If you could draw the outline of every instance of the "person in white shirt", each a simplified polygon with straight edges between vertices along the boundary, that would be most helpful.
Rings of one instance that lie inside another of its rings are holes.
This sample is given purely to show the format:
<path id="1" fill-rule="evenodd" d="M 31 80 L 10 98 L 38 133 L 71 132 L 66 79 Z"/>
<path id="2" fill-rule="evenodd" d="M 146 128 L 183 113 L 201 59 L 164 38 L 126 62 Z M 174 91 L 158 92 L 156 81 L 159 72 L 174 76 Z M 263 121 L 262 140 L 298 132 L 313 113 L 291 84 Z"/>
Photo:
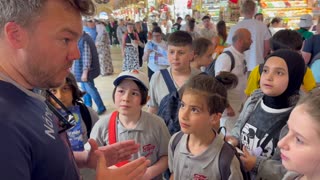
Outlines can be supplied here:
<path id="1" fill-rule="evenodd" d="M 271 36 L 269 31 L 266 25 L 260 21 L 253 19 L 256 10 L 256 6 L 255 2 L 251 0 L 248 0 L 243 3 L 241 11 L 245 19 L 239 22 L 235 25 L 236 26 L 231 27 L 228 38 L 227 39 L 227 44 L 231 45 L 232 43 L 232 38 L 236 30 L 241 28 L 245 28 L 249 30 L 251 34 L 253 43 L 252 44 L 249 51 L 246 52 L 245 55 L 247 61 L 248 67 L 248 71 L 251 72 L 251 71 L 255 66 L 264 62 L 264 59 L 269 52 L 270 51 L 269 40 Z"/>
<path id="2" fill-rule="evenodd" d="M 224 126 L 226 129 L 226 134 L 228 134 L 234 126 L 239 115 L 239 110 L 240 112 L 242 104 L 245 100 L 247 96 L 244 94 L 244 90 L 246 87 L 246 77 L 247 70 L 245 57 L 244 52 L 249 50 L 250 46 L 252 43 L 251 34 L 246 28 L 241 28 L 234 32 L 232 39 L 233 44 L 229 47 L 224 49 L 224 52 L 229 51 L 233 55 L 234 59 L 234 67 L 232 67 L 232 63 L 231 56 L 226 53 L 222 53 L 217 59 L 215 65 L 215 76 L 219 75 L 221 72 L 225 71 L 230 72 L 234 74 L 238 77 L 238 83 L 236 87 L 232 89 L 228 90 L 228 98 L 229 106 L 222 115 L 220 122 L 220 127 Z"/>

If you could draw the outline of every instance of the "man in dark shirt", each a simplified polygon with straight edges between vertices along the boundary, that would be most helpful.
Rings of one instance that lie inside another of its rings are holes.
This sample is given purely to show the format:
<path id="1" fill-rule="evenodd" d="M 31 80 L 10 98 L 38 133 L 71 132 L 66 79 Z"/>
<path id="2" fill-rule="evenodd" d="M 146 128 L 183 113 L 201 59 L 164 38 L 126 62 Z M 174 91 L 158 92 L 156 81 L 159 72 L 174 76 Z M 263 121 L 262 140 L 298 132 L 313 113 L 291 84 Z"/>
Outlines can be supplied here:
<path id="1" fill-rule="evenodd" d="M 116 163 L 130 158 L 132 153 L 137 152 L 139 146 L 132 141 L 122 142 L 112 146 L 99 147 L 93 139 L 88 140 L 91 147 L 90 151 L 72 152 L 65 130 L 72 127 L 72 115 L 64 117 L 48 104 L 43 97 L 30 91 L 36 88 L 51 88 L 61 86 L 69 73 L 73 61 L 80 56 L 77 44 L 82 32 L 81 15 L 94 15 L 94 4 L 89 0 L 35 0 L 31 1 L 21 0 L 0 0 L 0 118 L 0 134 L 3 144 L 0 149 L 0 171 L 2 179 L 19 180 L 38 180 L 42 179 L 51 180 L 80 180 L 78 168 L 87 167 L 97 169 L 97 180 L 114 178 L 119 179 L 129 179 L 140 178 L 145 172 L 148 162 L 143 158 L 133 161 L 126 166 L 116 170 L 106 168 Z"/>
<path id="2" fill-rule="evenodd" d="M 173 24 L 172 28 L 172 32 L 174 32 L 180 30 L 181 26 L 182 18 L 180 17 L 178 17 L 176 22 L 177 23 Z"/>

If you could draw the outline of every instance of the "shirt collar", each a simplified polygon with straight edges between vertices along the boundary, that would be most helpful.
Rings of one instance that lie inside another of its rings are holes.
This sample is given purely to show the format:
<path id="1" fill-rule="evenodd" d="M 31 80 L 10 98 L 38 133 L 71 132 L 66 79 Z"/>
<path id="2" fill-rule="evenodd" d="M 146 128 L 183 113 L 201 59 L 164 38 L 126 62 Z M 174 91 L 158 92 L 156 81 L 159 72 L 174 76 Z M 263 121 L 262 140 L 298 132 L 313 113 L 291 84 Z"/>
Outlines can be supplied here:
<path id="1" fill-rule="evenodd" d="M 216 136 L 213 141 L 204 152 L 203 152 L 199 155 L 195 156 L 190 153 L 187 147 L 187 140 L 189 139 L 189 135 L 184 135 L 181 139 L 181 146 L 179 146 L 179 152 L 187 156 L 191 159 L 194 159 L 202 162 L 201 166 L 203 166 L 200 168 L 204 169 L 210 165 L 210 164 L 219 154 L 223 145 L 224 141 L 223 135 L 216 133 Z"/>
<path id="2" fill-rule="evenodd" d="M 0 72 L 0 81 L 3 81 L 11 84 L 15 86 L 22 91 L 28 95 L 28 96 L 36 98 L 42 101 L 45 101 L 46 98 L 39 94 L 35 93 L 32 91 L 27 89 L 19 84 L 15 81 L 9 77 Z"/>
<path id="3" fill-rule="evenodd" d="M 145 118 L 144 119 L 145 113 L 144 114 L 142 110 L 141 112 L 141 115 L 139 119 L 135 128 L 131 129 L 129 129 L 125 128 L 117 116 L 117 130 L 119 134 L 124 133 L 128 131 L 143 131 L 145 127 L 143 127 L 143 124 L 146 124 L 143 122 Z"/>

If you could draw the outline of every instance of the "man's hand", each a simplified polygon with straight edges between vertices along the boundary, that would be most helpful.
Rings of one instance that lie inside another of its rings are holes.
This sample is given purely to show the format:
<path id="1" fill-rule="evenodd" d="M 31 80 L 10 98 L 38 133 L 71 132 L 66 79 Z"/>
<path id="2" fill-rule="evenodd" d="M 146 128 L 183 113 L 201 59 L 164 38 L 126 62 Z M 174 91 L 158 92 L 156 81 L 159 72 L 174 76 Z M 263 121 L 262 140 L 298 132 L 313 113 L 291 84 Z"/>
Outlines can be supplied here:
<path id="1" fill-rule="evenodd" d="M 108 168 L 107 164 L 111 164 L 108 159 L 107 161 L 105 157 L 105 156 L 100 150 L 96 151 L 96 155 L 98 156 L 98 161 L 96 171 L 96 180 L 116 179 L 123 180 L 136 180 L 141 179 L 144 174 L 145 174 L 146 170 L 150 163 L 151 162 L 144 157 L 141 157 L 121 167 L 116 169 L 112 169 Z"/>
<path id="2" fill-rule="evenodd" d="M 250 154 L 250 152 L 245 148 L 247 147 L 243 147 L 243 155 L 240 156 L 240 158 L 243 164 L 246 171 L 251 171 L 255 166 L 257 158 L 256 156 Z"/>
<path id="3" fill-rule="evenodd" d="M 108 159 L 108 164 L 106 164 L 107 166 L 111 166 L 119 162 L 130 159 L 132 154 L 136 153 L 138 152 L 139 144 L 136 144 L 135 141 L 131 140 L 120 142 L 110 145 L 99 147 L 95 140 L 91 139 L 88 140 L 88 141 L 91 147 L 91 148 L 88 154 L 87 163 L 87 167 L 95 169 L 97 164 L 98 157 L 97 156 L 96 151 L 99 151 L 103 153 L 106 159 Z"/>

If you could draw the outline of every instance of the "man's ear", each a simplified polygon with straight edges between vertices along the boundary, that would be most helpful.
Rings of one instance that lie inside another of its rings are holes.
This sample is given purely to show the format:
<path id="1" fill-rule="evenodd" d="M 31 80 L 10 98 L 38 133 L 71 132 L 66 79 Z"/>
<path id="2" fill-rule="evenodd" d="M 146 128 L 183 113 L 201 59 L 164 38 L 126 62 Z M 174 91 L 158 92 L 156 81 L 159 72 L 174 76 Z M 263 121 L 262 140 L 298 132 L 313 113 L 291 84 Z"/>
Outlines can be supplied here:
<path id="1" fill-rule="evenodd" d="M 24 47 L 26 41 L 26 37 L 27 33 L 26 30 L 21 27 L 21 26 L 14 22 L 9 22 L 5 25 L 4 29 L 4 33 L 8 41 L 9 45 L 14 48 L 19 49 L 23 47 Z"/>

